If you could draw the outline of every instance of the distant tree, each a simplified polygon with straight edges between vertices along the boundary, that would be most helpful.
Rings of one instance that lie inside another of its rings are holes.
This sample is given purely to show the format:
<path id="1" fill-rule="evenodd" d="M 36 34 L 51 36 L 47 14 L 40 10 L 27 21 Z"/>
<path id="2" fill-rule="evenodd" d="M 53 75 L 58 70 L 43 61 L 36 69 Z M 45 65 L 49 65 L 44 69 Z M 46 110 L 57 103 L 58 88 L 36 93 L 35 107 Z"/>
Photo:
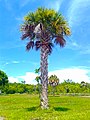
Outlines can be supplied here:
<path id="1" fill-rule="evenodd" d="M 90 83 L 86 83 L 88 88 L 90 89 Z"/>
<path id="2" fill-rule="evenodd" d="M 70 87 L 76 83 L 74 82 L 70 79 L 66 79 L 68 80 L 63 80 L 65 81 L 61 84 L 64 85 L 65 92 L 67 93 L 71 92 L 71 88 L 73 87 Z"/>
<path id="3" fill-rule="evenodd" d="M 20 82 L 23 84 L 25 84 L 27 82 L 24 80 Z"/>
<path id="4" fill-rule="evenodd" d="M 55 75 L 51 75 L 48 79 L 50 85 L 53 86 L 57 86 L 59 83 L 59 78 Z"/>
<path id="5" fill-rule="evenodd" d="M 8 82 L 8 77 L 5 72 L 4 72 L 0 70 L 0 86 L 5 86 L 9 81 Z"/>
<path id="6" fill-rule="evenodd" d="M 53 88 L 53 95 L 55 95 L 55 89 L 56 87 L 59 83 L 59 78 L 55 75 L 51 75 L 48 79 L 50 86 L 54 87 Z"/>
<path id="7" fill-rule="evenodd" d="M 88 85 L 84 82 L 86 81 L 81 81 L 81 87 L 87 86 Z"/>
<path id="8" fill-rule="evenodd" d="M 63 83 L 66 84 L 70 84 L 74 83 L 71 79 L 67 79 L 66 81 L 65 79 Z"/>
<path id="9" fill-rule="evenodd" d="M 41 52 L 40 73 L 41 72 L 40 78 L 41 80 L 41 89 L 42 87 L 40 103 L 42 109 L 47 109 L 48 107 L 48 90 L 47 92 L 48 86 L 48 56 L 51 54 L 53 46 L 58 44 L 61 46 L 59 47 L 64 47 L 64 46 L 66 42 L 64 38 L 65 36 L 69 36 L 71 33 L 70 34 L 70 29 L 67 23 L 67 22 L 61 14 L 52 9 L 40 8 L 38 8 L 35 12 L 31 12 L 26 15 L 24 20 L 25 20 L 21 27 L 22 37 L 21 36 L 22 40 L 28 38 L 29 41 L 26 46 L 26 49 L 29 50 L 35 47 L 37 51 L 39 48 Z"/>

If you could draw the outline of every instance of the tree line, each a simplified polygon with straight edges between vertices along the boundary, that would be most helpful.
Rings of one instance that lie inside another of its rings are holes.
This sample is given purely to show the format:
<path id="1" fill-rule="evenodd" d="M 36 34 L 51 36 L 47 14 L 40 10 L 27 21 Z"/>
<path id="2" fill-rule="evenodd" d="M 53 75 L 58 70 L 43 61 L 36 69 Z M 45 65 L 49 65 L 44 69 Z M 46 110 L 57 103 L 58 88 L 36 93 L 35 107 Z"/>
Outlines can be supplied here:
<path id="1" fill-rule="evenodd" d="M 85 83 L 85 85 L 82 84 L 84 83 L 77 83 L 71 82 L 73 83 L 67 83 L 67 80 L 62 83 L 58 84 L 58 85 L 53 87 L 53 86 L 48 85 L 48 94 L 50 95 L 54 95 L 52 94 L 56 95 L 59 95 L 63 93 L 90 93 L 90 83 Z M 39 89 L 38 84 L 36 85 L 25 84 L 19 83 L 9 83 L 3 86 L 0 85 L 0 89 L 2 93 L 9 94 L 13 94 L 18 93 L 23 94 L 21 93 L 35 94 L 39 94 Z"/>
<path id="2" fill-rule="evenodd" d="M 68 80 L 64 80 L 64 82 L 60 83 L 59 82 L 59 78 L 55 75 L 51 75 L 48 79 L 49 83 L 48 81 L 48 94 L 51 95 L 57 95 L 69 93 L 90 93 L 90 83 L 86 83 L 83 81 L 80 83 L 76 83 L 69 79 Z M 37 85 L 24 84 L 26 83 L 22 81 L 21 83 L 9 83 L 8 76 L 4 72 L 0 70 L 0 93 L 5 94 L 11 94 L 20 93 L 20 94 L 24 93 L 33 94 L 38 94 L 40 93 L 41 85 L 37 80 Z"/>

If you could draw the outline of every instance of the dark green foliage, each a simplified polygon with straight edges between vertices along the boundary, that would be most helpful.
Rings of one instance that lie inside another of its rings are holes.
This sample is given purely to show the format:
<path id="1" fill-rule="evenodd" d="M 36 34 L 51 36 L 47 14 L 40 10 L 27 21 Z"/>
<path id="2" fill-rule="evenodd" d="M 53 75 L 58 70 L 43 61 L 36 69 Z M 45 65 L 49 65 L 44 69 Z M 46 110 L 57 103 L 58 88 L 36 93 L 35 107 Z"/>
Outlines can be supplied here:
<path id="1" fill-rule="evenodd" d="M 78 83 L 71 82 L 67 82 L 67 80 L 57 86 L 55 91 L 55 95 L 59 95 L 63 93 L 63 94 L 66 93 L 71 93 L 69 94 L 76 93 L 74 94 L 81 93 L 90 93 L 90 83 L 86 83 L 86 86 L 81 86 L 81 82 L 80 84 Z M 53 87 L 49 86 L 49 90 L 48 91 L 50 95 L 52 92 L 52 88 Z"/>
<path id="2" fill-rule="evenodd" d="M 64 82 L 59 84 L 55 87 L 54 92 L 55 95 L 66 94 L 70 94 L 74 95 L 74 94 L 76 95 L 80 93 L 84 95 L 88 95 L 90 92 L 90 83 L 83 83 L 86 85 L 82 85 L 82 81 L 81 83 L 75 83 L 72 81 L 67 80 L 65 81 Z M 39 94 L 40 92 L 40 88 L 38 87 L 41 87 L 37 84 L 38 85 L 32 85 L 20 83 L 8 83 L 3 86 L 0 86 L 0 89 L 2 93 L 11 94 L 20 93 L 20 94 L 24 93 L 33 94 Z M 48 85 L 48 91 L 49 95 L 52 95 L 53 94 L 53 90 L 52 86 Z"/>
<path id="3" fill-rule="evenodd" d="M 4 92 L 6 87 L 7 86 L 9 81 L 8 82 L 8 77 L 5 72 L 4 72 L 0 70 L 0 94 Z"/>
<path id="4" fill-rule="evenodd" d="M 8 77 L 5 72 L 4 72 L 0 70 L 0 86 L 6 86 L 4 85 L 8 83 Z"/>
<path id="5" fill-rule="evenodd" d="M 35 90 L 35 86 L 33 85 L 24 84 L 18 83 L 9 83 L 8 86 L 6 86 L 3 92 L 7 94 L 8 94 L 21 93 L 19 94 L 23 93 L 27 93 L 32 94 L 36 92 Z"/>

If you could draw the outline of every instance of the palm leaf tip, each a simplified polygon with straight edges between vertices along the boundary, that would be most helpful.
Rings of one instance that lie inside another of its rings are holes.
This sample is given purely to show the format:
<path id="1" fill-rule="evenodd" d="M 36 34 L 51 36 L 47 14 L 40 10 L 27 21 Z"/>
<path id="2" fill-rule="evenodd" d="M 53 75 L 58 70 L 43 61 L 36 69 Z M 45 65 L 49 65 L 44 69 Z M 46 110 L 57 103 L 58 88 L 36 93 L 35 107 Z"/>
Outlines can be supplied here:
<path id="1" fill-rule="evenodd" d="M 65 39 L 63 37 L 59 36 L 57 38 L 56 36 L 55 43 L 60 45 L 60 47 L 64 47 L 66 43 Z"/>
<path id="2" fill-rule="evenodd" d="M 48 50 L 49 56 L 52 52 L 52 48 L 54 47 L 53 43 L 49 43 L 47 47 L 48 47 Z"/>
<path id="3" fill-rule="evenodd" d="M 26 38 L 30 35 L 28 33 L 24 33 L 23 35 L 22 33 L 21 40 L 27 39 Z"/>
<path id="4" fill-rule="evenodd" d="M 27 42 L 26 49 L 28 51 L 32 48 L 33 50 L 34 45 L 34 41 L 30 41 L 28 44 Z"/>
<path id="5" fill-rule="evenodd" d="M 34 39 L 35 35 L 33 31 L 34 31 L 35 26 L 32 24 L 33 25 L 29 24 L 24 24 L 24 26 L 23 24 L 21 28 L 22 34 L 21 39 L 23 40 L 27 38 L 30 39 Z"/>
<path id="6" fill-rule="evenodd" d="M 35 44 L 36 50 L 40 49 L 41 45 L 41 41 L 36 41 Z"/>

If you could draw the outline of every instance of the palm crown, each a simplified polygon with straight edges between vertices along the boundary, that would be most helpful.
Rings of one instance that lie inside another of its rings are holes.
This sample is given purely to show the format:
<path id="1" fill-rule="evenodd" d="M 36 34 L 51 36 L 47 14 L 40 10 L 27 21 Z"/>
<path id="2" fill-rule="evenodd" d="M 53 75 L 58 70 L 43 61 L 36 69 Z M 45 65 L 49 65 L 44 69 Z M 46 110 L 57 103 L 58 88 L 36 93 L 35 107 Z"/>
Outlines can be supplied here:
<path id="1" fill-rule="evenodd" d="M 48 48 L 48 53 L 51 53 L 52 52 L 52 48 L 54 45 L 54 43 L 58 44 L 62 47 L 64 46 L 66 42 L 64 38 L 64 36 L 67 36 L 71 34 L 70 31 L 69 27 L 68 26 L 67 21 L 65 21 L 62 15 L 57 12 L 56 12 L 52 9 L 48 9 L 50 10 L 43 8 L 38 8 L 36 12 L 32 13 L 31 12 L 27 14 L 24 18 L 24 23 L 21 25 L 22 37 L 21 36 L 22 40 L 23 40 L 27 38 L 28 38 L 29 42 L 27 44 L 26 49 L 29 50 L 34 47 L 35 47 L 37 51 L 41 46 L 45 47 L 44 46 Z"/>

